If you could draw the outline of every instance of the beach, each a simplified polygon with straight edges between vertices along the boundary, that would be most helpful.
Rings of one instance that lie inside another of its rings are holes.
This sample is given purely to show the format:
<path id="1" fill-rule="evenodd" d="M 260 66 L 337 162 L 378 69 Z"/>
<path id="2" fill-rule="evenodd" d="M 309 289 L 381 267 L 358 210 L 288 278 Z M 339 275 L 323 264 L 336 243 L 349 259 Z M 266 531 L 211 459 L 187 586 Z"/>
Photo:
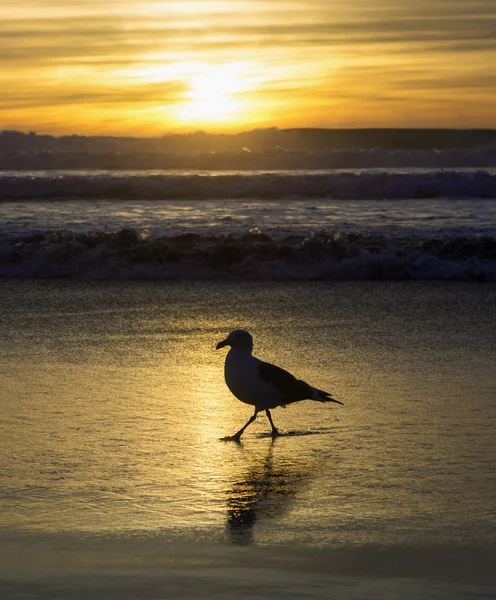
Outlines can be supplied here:
<path id="1" fill-rule="evenodd" d="M 493 568 L 496 544 L 494 432 L 496 427 L 494 317 L 496 290 L 493 284 L 441 282 L 400 282 L 98 281 L 5 279 L 1 281 L 0 366 L 2 460 L 0 589 L 4 598 L 126 598 L 187 597 L 386 598 L 489 598 L 495 583 Z M 244 433 L 242 447 L 219 439 L 234 432 L 250 417 L 250 409 L 231 396 L 223 381 L 224 350 L 215 351 L 216 343 L 240 326 L 254 335 L 255 354 L 334 394 L 345 406 L 303 402 L 273 412 L 275 424 L 286 434 L 272 442 L 268 421 L 262 416 Z"/>
<path id="2" fill-rule="evenodd" d="M 0 403 L 0 600 L 496 600 L 496 83 L 496 0 L 307 2 L 247 1 L 147 2 L 27 0 L 15 5 L 0 4 Z"/>

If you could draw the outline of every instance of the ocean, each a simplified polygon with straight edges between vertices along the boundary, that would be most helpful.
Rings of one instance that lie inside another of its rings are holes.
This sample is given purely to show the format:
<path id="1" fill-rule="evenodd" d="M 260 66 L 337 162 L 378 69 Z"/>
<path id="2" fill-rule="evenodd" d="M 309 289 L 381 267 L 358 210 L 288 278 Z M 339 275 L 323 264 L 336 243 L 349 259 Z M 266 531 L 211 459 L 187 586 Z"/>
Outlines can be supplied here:
<path id="1" fill-rule="evenodd" d="M 382 169 L 272 172 L 166 171 L 3 172 L 0 178 L 0 277 L 71 277 L 91 279 L 191 279 L 310 280 L 423 280 L 496 281 L 496 169 L 435 170 L 435 169 Z"/>
<path id="2" fill-rule="evenodd" d="M 61 171 L 3 172 L 0 176 L 0 481 L 0 594 L 2 598 L 211 598 L 476 599 L 494 597 L 496 546 L 496 374 L 496 171 L 488 169 L 409 168 L 288 171 Z M 283 367 L 342 401 L 344 406 L 303 402 L 273 411 L 274 422 L 285 435 L 272 442 L 268 421 L 262 416 L 244 433 L 242 446 L 219 439 L 238 430 L 252 412 L 230 394 L 223 380 L 224 351 L 214 348 L 233 329 L 243 327 L 254 335 L 256 356 Z"/>

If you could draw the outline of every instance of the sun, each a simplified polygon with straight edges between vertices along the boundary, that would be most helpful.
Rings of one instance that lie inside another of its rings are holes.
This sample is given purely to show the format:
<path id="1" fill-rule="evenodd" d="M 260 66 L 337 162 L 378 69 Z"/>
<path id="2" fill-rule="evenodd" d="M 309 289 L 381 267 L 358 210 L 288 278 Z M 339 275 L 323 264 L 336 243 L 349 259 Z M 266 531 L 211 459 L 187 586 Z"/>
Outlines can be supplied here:
<path id="1" fill-rule="evenodd" d="M 209 122 L 224 122 L 236 118 L 243 109 L 244 104 L 240 97 L 240 93 L 247 90 L 250 82 L 243 78 L 243 69 L 241 65 L 230 65 L 213 67 L 205 66 L 202 71 L 190 76 L 188 80 L 189 91 L 187 93 L 188 100 L 177 107 L 178 118 L 182 121 Z"/>

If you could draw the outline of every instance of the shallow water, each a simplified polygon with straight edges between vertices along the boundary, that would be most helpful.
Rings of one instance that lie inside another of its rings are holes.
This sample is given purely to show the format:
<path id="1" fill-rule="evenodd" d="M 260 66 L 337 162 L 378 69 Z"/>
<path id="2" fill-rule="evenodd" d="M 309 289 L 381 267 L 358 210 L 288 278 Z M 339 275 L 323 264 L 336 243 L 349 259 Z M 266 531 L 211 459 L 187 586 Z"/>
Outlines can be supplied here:
<path id="1" fill-rule="evenodd" d="M 492 284 L 390 283 L 342 283 L 96 282 L 0 281 L 0 397 L 1 407 L 0 574 L 10 596 L 56 597 L 69 587 L 74 598 L 97 572 L 105 581 L 92 584 L 104 595 L 113 589 L 117 597 L 147 597 L 142 588 L 162 591 L 165 576 L 181 597 L 214 580 L 224 593 L 248 594 L 256 569 L 263 569 L 266 587 L 282 593 L 291 580 L 294 597 L 309 597 L 309 573 L 314 572 L 315 596 L 344 586 L 343 597 L 404 597 L 468 598 L 484 592 L 491 577 L 496 542 L 495 375 L 495 288 Z M 254 335 L 256 354 L 335 394 L 345 406 L 305 402 L 274 411 L 274 421 L 286 435 L 271 442 L 267 420 L 261 417 L 245 433 L 242 447 L 218 439 L 237 430 L 251 415 L 250 409 L 232 398 L 223 381 L 224 352 L 213 348 L 231 329 L 247 327 Z M 121 588 L 123 572 L 135 582 Z"/>
<path id="2" fill-rule="evenodd" d="M 7 238 L 49 232 L 67 232 L 84 233 L 132 228 L 155 237 L 162 235 L 176 235 L 190 232 L 214 235 L 241 235 L 254 228 L 275 236 L 290 234 L 308 235 L 312 231 L 346 231 L 394 235 L 416 235 L 420 237 L 467 235 L 494 235 L 496 228 L 496 200 L 492 198 L 367 199 L 295 198 L 289 194 L 281 199 L 252 198 L 238 199 L 226 198 L 218 199 L 120 200 L 84 199 L 44 200 L 20 200 L 0 202 L 0 233 Z"/>

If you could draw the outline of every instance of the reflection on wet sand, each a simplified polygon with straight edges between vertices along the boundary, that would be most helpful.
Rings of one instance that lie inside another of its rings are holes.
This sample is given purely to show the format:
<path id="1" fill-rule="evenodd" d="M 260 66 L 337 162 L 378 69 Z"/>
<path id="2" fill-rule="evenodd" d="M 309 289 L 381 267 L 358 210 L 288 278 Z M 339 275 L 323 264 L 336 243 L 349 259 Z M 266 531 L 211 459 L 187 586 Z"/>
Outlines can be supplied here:
<path id="1" fill-rule="evenodd" d="M 280 517 L 288 511 L 293 503 L 297 492 L 307 485 L 310 478 L 312 470 L 306 466 L 282 459 L 277 456 L 277 442 L 272 442 L 266 454 L 254 457 L 250 466 L 234 483 L 229 493 L 227 516 L 227 528 L 229 539 L 233 544 L 246 545 L 253 543 L 254 529 L 255 524 L 259 519 Z"/>

